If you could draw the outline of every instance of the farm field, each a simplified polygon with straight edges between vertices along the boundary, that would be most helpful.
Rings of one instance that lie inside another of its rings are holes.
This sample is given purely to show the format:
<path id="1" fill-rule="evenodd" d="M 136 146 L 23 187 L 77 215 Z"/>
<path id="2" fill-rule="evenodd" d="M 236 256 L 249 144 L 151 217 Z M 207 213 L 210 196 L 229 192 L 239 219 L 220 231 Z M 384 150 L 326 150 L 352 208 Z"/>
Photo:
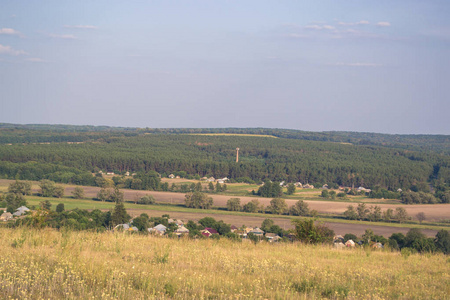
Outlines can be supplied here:
<path id="1" fill-rule="evenodd" d="M 397 207 L 403 207 L 410 216 L 414 217 L 418 212 L 425 212 L 428 221 L 436 221 L 445 220 L 450 218 L 450 204 L 428 204 L 412 205 L 394 204 L 376 203 L 383 211 L 389 208 L 394 209 Z M 315 210 L 322 214 L 331 214 L 329 215 L 341 214 L 346 210 L 349 205 L 356 205 L 363 201 L 353 202 L 330 201 L 320 200 L 319 196 L 320 192 L 316 191 L 305 190 L 305 192 L 299 192 L 316 196 L 311 196 L 314 200 L 300 199 L 308 203 L 311 210 Z M 131 201 L 137 197 L 141 197 L 148 194 L 154 196 L 158 203 L 179 204 L 184 204 L 185 194 L 172 192 L 151 191 L 131 190 L 123 189 L 125 195 L 125 199 Z M 213 199 L 215 207 L 226 207 L 226 202 L 235 195 L 209 194 Z M 264 198 L 256 196 L 235 196 L 241 198 L 241 204 L 244 204 L 254 199 L 258 199 L 265 206 L 269 206 L 271 198 Z M 84 186 L 85 194 L 86 198 L 95 198 L 100 188 L 98 187 Z M 0 179 L 0 191 L 6 191 L 8 186 L 13 180 Z M 65 185 L 65 195 L 70 196 L 75 187 L 72 185 Z M 289 207 L 294 204 L 299 200 L 295 199 L 284 198 Z M 36 181 L 32 187 L 36 193 L 39 187 Z M 366 205 L 372 205 L 369 201 Z"/>
<path id="2" fill-rule="evenodd" d="M 365 249 L 335 249 L 330 246 L 316 246 L 297 243 L 285 243 L 275 244 L 267 243 L 233 242 L 229 240 L 201 240 L 177 239 L 122 233 L 102 233 L 27 229 L 10 229 L 0 228 L 0 237 L 2 241 L 0 264 L 0 298 L 31 299 L 146 299 L 150 298 L 165 299 L 310 299 L 447 299 L 450 292 L 449 258 L 441 254 L 424 255 Z"/>

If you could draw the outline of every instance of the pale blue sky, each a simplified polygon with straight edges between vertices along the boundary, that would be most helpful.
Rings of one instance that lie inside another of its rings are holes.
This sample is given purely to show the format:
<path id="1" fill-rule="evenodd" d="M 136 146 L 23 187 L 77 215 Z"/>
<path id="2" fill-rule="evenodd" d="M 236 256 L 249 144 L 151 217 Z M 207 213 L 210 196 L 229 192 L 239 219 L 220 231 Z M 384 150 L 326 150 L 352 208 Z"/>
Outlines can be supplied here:
<path id="1" fill-rule="evenodd" d="M 142 127 L 256 127 L 287 128 L 316 131 L 336 130 L 393 133 L 415 133 L 450 134 L 450 58 L 450 1 L 391 1 L 337 0 L 323 1 L 195 1 L 104 1 L 36 1 L 0 0 L 0 122 L 16 123 L 79 124 Z"/>

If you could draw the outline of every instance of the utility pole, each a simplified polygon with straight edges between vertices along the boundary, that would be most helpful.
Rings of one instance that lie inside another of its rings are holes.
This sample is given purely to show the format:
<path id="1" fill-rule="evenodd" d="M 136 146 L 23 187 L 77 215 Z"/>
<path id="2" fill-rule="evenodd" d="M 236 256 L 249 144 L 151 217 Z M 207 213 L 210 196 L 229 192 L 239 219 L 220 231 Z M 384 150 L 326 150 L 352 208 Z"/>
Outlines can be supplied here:
<path id="1" fill-rule="evenodd" d="M 237 153 L 236 154 L 236 163 L 238 163 L 239 159 L 239 148 L 236 148 Z"/>

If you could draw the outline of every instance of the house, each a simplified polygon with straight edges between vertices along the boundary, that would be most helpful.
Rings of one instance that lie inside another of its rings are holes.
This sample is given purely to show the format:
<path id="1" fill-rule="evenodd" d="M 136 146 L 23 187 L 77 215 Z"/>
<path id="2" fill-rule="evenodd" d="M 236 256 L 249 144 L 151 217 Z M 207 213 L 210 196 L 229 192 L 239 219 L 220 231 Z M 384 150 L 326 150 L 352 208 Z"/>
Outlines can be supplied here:
<path id="1" fill-rule="evenodd" d="M 269 242 L 278 242 L 281 238 L 281 237 L 274 233 L 267 233 L 266 232 L 265 237 Z"/>
<path id="2" fill-rule="evenodd" d="M 211 177 L 207 179 L 207 182 L 214 182 L 215 180 L 215 178 L 213 177 Z"/>
<path id="3" fill-rule="evenodd" d="M 28 207 L 22 206 L 18 208 L 17 208 L 15 213 L 12 214 L 15 216 L 20 216 L 24 214 L 29 211 L 31 211 L 27 208 Z"/>
<path id="4" fill-rule="evenodd" d="M 302 188 L 307 189 L 314 189 L 314 185 L 306 184 L 302 186 L 304 187 Z"/>
<path id="5" fill-rule="evenodd" d="M 324 184 L 322 187 L 322 189 L 328 189 L 328 187 L 329 189 L 328 184 Z"/>
<path id="6" fill-rule="evenodd" d="M 345 240 L 343 236 L 341 235 L 335 235 L 333 239 L 334 243 L 344 243 L 344 239 Z"/>
<path id="7" fill-rule="evenodd" d="M 206 228 L 202 230 L 201 233 L 203 235 L 207 237 L 209 237 L 214 234 L 219 234 L 215 229 L 211 228 Z"/>
<path id="8" fill-rule="evenodd" d="M 168 219 L 168 222 L 169 224 L 174 223 L 179 227 L 184 225 L 183 221 L 178 219 Z"/>
<path id="9" fill-rule="evenodd" d="M 165 233 L 167 229 L 167 227 L 162 224 L 160 224 L 152 228 L 148 228 L 148 231 L 151 233 L 153 233 L 161 235 L 165 234 Z"/>
<path id="10" fill-rule="evenodd" d="M 14 217 L 13 216 L 12 214 L 8 212 L 4 212 L 0 217 L 0 221 L 4 221 L 5 222 L 10 220 Z"/>
<path id="11" fill-rule="evenodd" d="M 285 185 L 285 181 L 281 181 L 279 184 L 280 186 L 284 186 Z"/>
<path id="12" fill-rule="evenodd" d="M 203 181 L 207 181 L 209 179 L 206 177 L 202 177 L 201 180 Z"/>
<path id="13" fill-rule="evenodd" d="M 177 175 L 175 178 L 178 179 L 182 178 L 181 177 Z"/>
<path id="14" fill-rule="evenodd" d="M 239 228 L 234 225 L 230 225 L 232 226 L 230 228 L 232 233 L 235 233 L 238 229 Z"/>
<path id="15" fill-rule="evenodd" d="M 129 231 L 137 232 L 139 231 L 137 227 L 133 226 L 130 226 L 130 224 L 120 224 L 116 226 L 115 225 L 114 230 L 118 230 Z"/>
<path id="16" fill-rule="evenodd" d="M 217 183 L 224 184 L 225 182 L 221 179 L 217 179 Z"/>
<path id="17" fill-rule="evenodd" d="M 301 188 L 303 188 L 303 186 L 301 182 L 297 182 L 293 184 L 296 185 L 294 186 Z"/>
<path id="18" fill-rule="evenodd" d="M 189 229 L 188 229 L 182 225 L 176 230 L 175 229 L 175 234 L 179 236 L 189 234 Z"/>
<path id="19" fill-rule="evenodd" d="M 396 192 L 402 192 L 402 189 L 400 188 L 396 190 L 398 191 Z"/>
<path id="20" fill-rule="evenodd" d="M 114 175 L 116 173 L 112 172 L 108 172 L 105 174 L 110 175 Z"/>
<path id="21" fill-rule="evenodd" d="M 348 240 L 345 244 L 346 247 L 355 247 L 355 242 L 354 241 L 350 239 L 351 240 Z"/>
<path id="22" fill-rule="evenodd" d="M 371 191 L 371 189 L 367 189 L 361 186 L 356 189 L 360 192 L 365 192 L 370 193 Z"/>
<path id="23" fill-rule="evenodd" d="M 167 177 L 172 179 L 175 178 L 175 175 L 173 174 L 171 174 Z"/>
<path id="24" fill-rule="evenodd" d="M 130 172 L 127 171 L 125 174 L 125 176 L 130 176 Z"/>
<path id="25" fill-rule="evenodd" d="M 264 231 L 257 227 L 255 227 L 255 228 L 248 232 L 248 234 L 251 233 L 257 236 L 258 236 L 262 237 L 264 235 Z"/>

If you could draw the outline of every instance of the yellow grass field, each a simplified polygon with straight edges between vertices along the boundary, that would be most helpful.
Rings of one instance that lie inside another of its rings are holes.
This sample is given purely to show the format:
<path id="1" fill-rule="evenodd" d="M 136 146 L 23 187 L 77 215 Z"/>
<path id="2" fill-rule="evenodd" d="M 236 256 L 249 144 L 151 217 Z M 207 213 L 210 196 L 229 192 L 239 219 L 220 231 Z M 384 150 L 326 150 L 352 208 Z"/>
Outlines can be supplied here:
<path id="1" fill-rule="evenodd" d="M 179 240 L 142 235 L 130 235 L 126 233 L 104 233 L 61 231 L 49 229 L 40 230 L 24 228 L 12 229 L 0 228 L 1 249 L 0 268 L 0 298 L 7 299 L 204 299 L 426 299 L 450 299 L 450 259 L 443 255 L 432 255 L 404 254 L 364 249 L 348 249 L 338 250 L 325 246 L 310 246 L 297 243 L 271 244 L 263 242 L 256 245 L 249 242 L 233 242 L 229 240 L 191 240 L 183 238 Z"/>

